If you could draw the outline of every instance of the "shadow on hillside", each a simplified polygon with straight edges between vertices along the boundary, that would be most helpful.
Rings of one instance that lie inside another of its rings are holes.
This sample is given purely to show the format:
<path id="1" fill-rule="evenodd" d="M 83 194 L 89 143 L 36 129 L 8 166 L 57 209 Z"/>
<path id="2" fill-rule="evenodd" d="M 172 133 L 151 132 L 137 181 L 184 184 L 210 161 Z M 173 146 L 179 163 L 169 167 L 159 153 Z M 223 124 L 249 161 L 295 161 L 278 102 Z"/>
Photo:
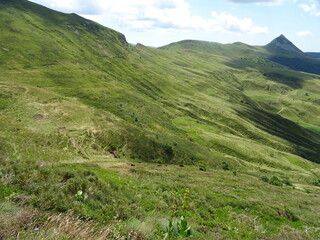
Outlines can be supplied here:
<path id="1" fill-rule="evenodd" d="M 251 68 L 259 70 L 265 77 L 267 79 L 274 82 L 286 85 L 294 89 L 298 89 L 302 87 L 304 80 L 303 78 L 298 76 L 300 74 L 293 75 L 291 70 L 287 69 L 284 66 L 283 68 L 278 66 L 273 64 L 275 63 L 271 63 L 265 59 L 261 58 L 238 58 L 240 59 L 235 59 L 226 63 L 226 65 L 230 66 L 231 67 L 243 70 L 249 69 Z"/>
<path id="2" fill-rule="evenodd" d="M 294 70 L 299 71 L 315 74 L 320 74 L 320 62 L 318 59 L 314 59 L 307 57 L 300 57 L 302 56 L 296 57 L 288 57 L 274 55 L 270 57 L 270 60 L 277 63 L 288 67 Z"/>
<path id="3" fill-rule="evenodd" d="M 303 80 L 301 78 L 293 76 L 288 76 L 278 72 L 266 72 L 262 74 L 269 80 L 282 84 L 286 85 L 295 89 L 297 89 L 302 88 Z"/>
<path id="4" fill-rule="evenodd" d="M 320 148 L 320 135 L 304 128 L 289 120 L 284 118 L 279 115 L 268 112 L 258 109 L 246 109 L 241 111 L 237 110 L 238 115 L 251 121 L 254 125 L 260 129 L 273 135 L 283 139 L 290 143 L 294 149 L 294 153 L 297 155 L 316 163 L 320 163 L 320 152 L 318 151 Z"/>

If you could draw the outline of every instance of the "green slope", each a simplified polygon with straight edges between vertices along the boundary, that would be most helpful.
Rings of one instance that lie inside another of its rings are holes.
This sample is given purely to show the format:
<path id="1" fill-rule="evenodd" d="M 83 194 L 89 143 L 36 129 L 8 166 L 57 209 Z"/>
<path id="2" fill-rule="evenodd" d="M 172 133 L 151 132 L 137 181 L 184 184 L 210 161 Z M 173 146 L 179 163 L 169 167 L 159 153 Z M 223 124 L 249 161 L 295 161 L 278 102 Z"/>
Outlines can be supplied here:
<path id="1" fill-rule="evenodd" d="M 189 188 L 193 191 L 190 198 L 191 206 L 186 214 L 191 218 L 201 237 L 213 232 L 218 220 L 212 222 L 213 212 L 209 214 L 201 206 L 198 196 L 214 205 L 217 217 L 224 224 L 222 236 L 231 239 L 236 236 L 237 220 L 230 217 L 231 213 L 246 216 L 245 208 L 254 208 L 248 219 L 258 216 L 269 235 L 281 233 L 276 222 L 301 230 L 303 226 L 317 227 L 320 223 L 312 220 L 319 218 L 319 211 L 312 211 L 319 196 L 319 189 L 311 184 L 319 180 L 320 138 L 319 75 L 297 72 L 269 60 L 269 53 L 264 47 L 254 47 L 240 43 L 225 45 L 214 43 L 187 40 L 156 49 L 138 45 L 134 47 L 128 44 L 122 34 L 73 14 L 62 14 L 24 0 L 0 0 L 0 164 L 0 190 L 6 193 L 21 191 L 31 196 L 30 204 L 40 209 L 61 212 L 71 209 L 81 216 L 112 223 L 112 219 L 125 221 L 125 229 L 129 229 L 134 220 L 140 228 L 150 218 L 156 219 L 157 200 L 161 199 L 163 205 L 159 213 L 165 221 L 170 214 L 171 205 L 178 204 L 185 188 Z M 257 197 L 246 188 L 252 181 L 255 190 L 262 188 L 266 192 L 271 191 L 276 195 L 267 204 L 261 198 L 254 205 L 246 198 Z M 258 179 L 263 175 L 280 178 L 284 182 L 289 177 L 295 187 L 275 187 Z M 218 176 L 215 181 L 223 181 L 230 189 L 238 180 L 240 192 L 236 193 L 225 191 L 223 186 L 210 181 L 214 175 Z M 299 208 L 307 191 L 313 194 L 305 212 Z M 207 169 L 202 180 L 193 178 L 199 173 L 195 165 Z M 259 233 L 246 227 L 247 239 L 253 239 Z M 79 189 L 89 195 L 88 200 L 74 197 Z M 298 217 L 298 222 L 282 204 L 290 206 Z M 163 171 L 157 168 L 157 164 L 169 164 L 168 169 Z M 156 236 L 155 230 L 143 232 L 145 236 Z M 290 202 L 289 193 L 299 196 L 295 202 Z M 154 223 L 147 228 L 160 229 L 162 224 Z M 202 183 L 207 187 L 208 195 L 201 189 Z M 134 210 L 127 207 L 128 203 L 136 204 Z M 183 170 L 177 164 L 191 165 Z M 109 169 L 118 171 L 126 176 L 119 176 Z M 279 200 L 287 191 L 286 200 Z M 142 200 L 137 197 L 139 191 L 143 195 Z M 181 169 L 181 178 L 175 174 Z M 158 238 L 164 237 L 159 229 Z"/>

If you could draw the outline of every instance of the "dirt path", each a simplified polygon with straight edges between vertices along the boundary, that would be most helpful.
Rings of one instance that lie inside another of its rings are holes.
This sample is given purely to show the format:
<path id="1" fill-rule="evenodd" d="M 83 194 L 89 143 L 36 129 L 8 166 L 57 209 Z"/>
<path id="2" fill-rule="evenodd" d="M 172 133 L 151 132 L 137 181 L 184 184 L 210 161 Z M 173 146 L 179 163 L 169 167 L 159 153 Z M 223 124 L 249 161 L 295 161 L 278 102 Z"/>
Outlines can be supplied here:
<path id="1" fill-rule="evenodd" d="M 114 158 L 111 154 L 109 155 L 102 155 L 92 156 L 88 158 L 90 159 L 80 158 L 70 161 L 65 161 L 62 163 L 81 164 L 89 163 L 92 164 L 96 164 L 102 168 L 106 169 L 111 170 L 122 172 L 128 172 L 126 171 L 130 168 L 130 164 L 123 159 L 118 158 Z"/>
<path id="2" fill-rule="evenodd" d="M 280 114 L 285 108 L 284 107 L 280 109 L 277 113 L 278 114 Z"/>

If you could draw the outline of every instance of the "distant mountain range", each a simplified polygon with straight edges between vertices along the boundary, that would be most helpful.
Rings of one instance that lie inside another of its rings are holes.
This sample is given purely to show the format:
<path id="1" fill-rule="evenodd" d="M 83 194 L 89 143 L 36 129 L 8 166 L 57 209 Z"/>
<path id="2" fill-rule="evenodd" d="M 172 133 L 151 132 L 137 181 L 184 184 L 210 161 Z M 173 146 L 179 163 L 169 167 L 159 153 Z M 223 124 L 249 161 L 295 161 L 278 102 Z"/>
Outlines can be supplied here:
<path id="1" fill-rule="evenodd" d="M 294 70 L 317 74 L 320 74 L 320 59 L 318 60 L 320 53 L 305 53 L 298 48 L 290 41 L 283 35 L 281 35 L 275 39 L 265 46 L 252 46 L 239 42 L 231 44 L 224 44 L 202 41 L 191 40 L 187 40 L 181 41 L 177 43 L 173 43 L 166 46 L 160 47 L 160 49 L 178 49 L 182 48 L 187 49 L 199 50 L 212 53 L 212 54 L 225 55 L 230 57 L 239 55 L 240 53 L 243 57 L 247 56 L 251 56 L 251 57 L 259 55 L 260 57 L 264 57 L 274 62 L 290 68 Z"/>

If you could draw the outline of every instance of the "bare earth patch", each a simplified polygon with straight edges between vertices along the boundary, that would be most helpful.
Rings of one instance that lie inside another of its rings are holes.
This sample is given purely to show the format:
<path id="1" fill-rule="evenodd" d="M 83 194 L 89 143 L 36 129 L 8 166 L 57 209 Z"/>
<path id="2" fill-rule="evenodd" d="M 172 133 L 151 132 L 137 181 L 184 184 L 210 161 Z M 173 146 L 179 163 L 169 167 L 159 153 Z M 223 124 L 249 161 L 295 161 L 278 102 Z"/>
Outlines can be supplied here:
<path id="1" fill-rule="evenodd" d="M 45 117 L 44 116 L 40 114 L 37 114 L 33 116 L 34 119 L 39 121 L 44 119 Z"/>

